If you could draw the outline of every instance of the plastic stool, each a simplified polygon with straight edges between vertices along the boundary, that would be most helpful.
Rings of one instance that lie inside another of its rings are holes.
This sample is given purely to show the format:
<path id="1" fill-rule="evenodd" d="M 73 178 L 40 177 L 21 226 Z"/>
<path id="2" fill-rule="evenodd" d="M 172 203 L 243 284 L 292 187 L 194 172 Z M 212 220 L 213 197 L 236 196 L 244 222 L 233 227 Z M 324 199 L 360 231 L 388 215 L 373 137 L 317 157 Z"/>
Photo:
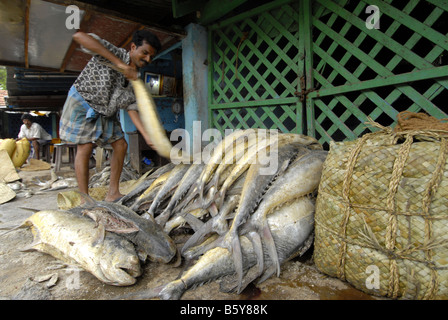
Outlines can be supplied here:
<path id="1" fill-rule="evenodd" d="M 55 171 L 59 171 L 62 164 L 69 164 L 73 169 L 74 167 L 74 162 L 76 154 L 77 145 L 75 144 L 63 143 L 57 143 L 59 144 L 54 144 L 54 155 Z M 62 152 L 64 148 L 68 148 L 68 153 L 69 157 L 68 162 L 63 162 L 62 157 Z"/>

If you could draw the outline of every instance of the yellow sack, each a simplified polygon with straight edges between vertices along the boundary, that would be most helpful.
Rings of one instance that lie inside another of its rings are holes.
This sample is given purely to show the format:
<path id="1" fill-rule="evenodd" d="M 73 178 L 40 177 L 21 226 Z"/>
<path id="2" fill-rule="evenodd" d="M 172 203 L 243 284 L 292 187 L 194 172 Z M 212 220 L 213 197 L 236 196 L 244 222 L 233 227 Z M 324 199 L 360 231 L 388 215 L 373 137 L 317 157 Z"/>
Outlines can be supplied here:
<path id="1" fill-rule="evenodd" d="M 16 143 L 14 139 L 10 139 L 0 139 L 0 150 L 6 150 L 10 158 L 11 157 L 12 159 L 12 156 L 16 147 Z"/>
<path id="2" fill-rule="evenodd" d="M 29 141 L 25 138 L 22 139 L 16 142 L 16 147 L 14 152 L 11 158 L 15 167 L 19 168 L 20 167 L 24 164 L 30 153 L 30 145 Z"/>

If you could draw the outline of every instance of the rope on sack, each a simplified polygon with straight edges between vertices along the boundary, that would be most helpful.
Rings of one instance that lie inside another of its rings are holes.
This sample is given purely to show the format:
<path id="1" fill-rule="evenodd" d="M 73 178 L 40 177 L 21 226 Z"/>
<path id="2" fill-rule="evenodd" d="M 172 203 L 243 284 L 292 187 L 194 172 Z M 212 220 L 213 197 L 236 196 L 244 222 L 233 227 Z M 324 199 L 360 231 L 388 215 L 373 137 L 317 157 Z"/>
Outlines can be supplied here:
<path id="1" fill-rule="evenodd" d="M 399 292 L 400 278 L 397 262 L 397 258 L 411 258 L 404 252 L 400 252 L 395 245 L 398 228 L 397 216 L 395 210 L 395 198 L 400 180 L 415 136 L 420 135 L 428 136 L 439 140 L 440 148 L 436 169 L 426 188 L 423 200 L 423 215 L 425 219 L 425 254 L 427 261 L 431 261 L 432 251 L 436 246 L 431 245 L 433 239 L 432 224 L 429 211 L 432 197 L 437 190 L 442 176 L 444 165 L 448 157 L 448 123 L 442 122 L 448 119 L 438 119 L 423 113 L 416 113 L 405 111 L 398 114 L 397 119 L 397 125 L 393 131 L 388 127 L 383 127 L 368 117 L 368 124 L 381 130 L 362 136 L 349 155 L 342 191 L 342 198 L 346 204 L 339 236 L 346 240 L 346 232 L 349 221 L 351 204 L 349 197 L 349 192 L 353 176 L 353 171 L 362 148 L 367 140 L 377 135 L 393 135 L 396 143 L 399 136 L 404 136 L 406 140 L 398 152 L 398 157 L 395 161 L 386 201 L 387 210 L 390 214 L 386 232 L 385 248 L 379 248 L 390 257 L 389 274 L 389 284 L 387 296 L 397 298 Z M 337 271 L 337 276 L 345 281 L 345 267 L 347 248 L 347 241 L 343 241 L 339 249 Z M 432 299 L 439 288 L 439 281 L 438 276 L 434 269 L 430 267 L 431 279 L 423 299 Z"/>
<path id="2" fill-rule="evenodd" d="M 434 117 L 424 113 L 418 113 L 407 111 L 402 111 L 397 116 L 397 125 L 394 130 L 396 132 L 410 130 L 439 130 L 448 131 L 448 118 L 438 119 Z"/>

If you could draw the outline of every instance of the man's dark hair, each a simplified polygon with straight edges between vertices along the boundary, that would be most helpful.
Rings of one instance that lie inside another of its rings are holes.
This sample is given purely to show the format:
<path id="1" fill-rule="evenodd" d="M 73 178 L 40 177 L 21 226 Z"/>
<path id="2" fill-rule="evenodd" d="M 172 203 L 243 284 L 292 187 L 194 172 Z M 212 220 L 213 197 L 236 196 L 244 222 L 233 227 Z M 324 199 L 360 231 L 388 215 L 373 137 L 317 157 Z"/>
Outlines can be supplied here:
<path id="1" fill-rule="evenodd" d="M 159 40 L 157 36 L 147 30 L 139 30 L 135 32 L 133 36 L 132 41 L 137 47 L 141 46 L 143 43 L 143 41 L 145 41 L 153 47 L 158 53 L 161 49 L 161 45 Z"/>
<path id="2" fill-rule="evenodd" d="M 31 114 L 26 113 L 22 115 L 21 118 L 22 121 L 26 119 L 32 121 L 30 122 L 34 122 L 33 116 L 29 115 Z"/>

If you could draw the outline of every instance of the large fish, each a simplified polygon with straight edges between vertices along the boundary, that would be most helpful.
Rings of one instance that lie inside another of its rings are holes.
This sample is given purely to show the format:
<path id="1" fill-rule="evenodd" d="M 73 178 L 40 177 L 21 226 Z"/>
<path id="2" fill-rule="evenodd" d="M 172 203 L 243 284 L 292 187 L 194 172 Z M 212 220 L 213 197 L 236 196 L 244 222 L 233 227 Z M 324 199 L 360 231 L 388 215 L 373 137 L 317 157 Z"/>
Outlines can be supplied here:
<path id="1" fill-rule="evenodd" d="M 235 268 L 239 279 L 242 281 L 242 254 L 239 239 L 239 232 L 240 228 L 247 220 L 263 197 L 270 184 L 276 177 L 284 172 L 292 160 L 299 155 L 312 152 L 300 143 L 291 143 L 281 144 L 267 155 L 267 157 L 275 158 L 278 163 L 276 170 L 271 170 L 270 174 L 264 173 L 266 166 L 259 163 L 252 164 L 248 170 L 241 194 L 239 205 L 231 226 L 228 232 L 217 245 L 222 246 L 230 250 L 234 257 Z"/>
<path id="2" fill-rule="evenodd" d="M 307 197 L 302 197 L 293 202 L 287 204 L 269 215 L 268 220 L 275 242 L 281 264 L 302 254 L 310 247 L 314 225 L 314 200 Z M 145 299 L 158 297 L 162 299 L 180 299 L 186 290 L 223 277 L 234 274 L 235 270 L 232 255 L 227 249 L 220 247 L 215 247 L 204 254 L 190 269 L 180 276 L 180 278 L 159 287 L 124 296 L 117 297 L 123 299 Z M 256 266 L 257 260 L 252 243 L 246 236 L 240 236 L 241 245 L 243 256 L 243 266 L 245 270 Z M 265 273 L 261 281 L 266 279 L 275 272 L 275 267 L 273 269 L 268 252 L 264 252 L 265 264 Z M 243 280 L 243 287 L 256 279 L 252 273 L 248 273 Z"/>
<path id="3" fill-rule="evenodd" d="M 167 195 L 175 190 L 179 183 L 181 181 L 185 174 L 191 166 L 190 164 L 184 164 L 180 163 L 171 170 L 169 175 L 166 180 L 157 193 L 148 210 L 145 214 L 145 217 L 149 216 L 155 217 L 155 212 L 158 207 Z"/>
<path id="4" fill-rule="evenodd" d="M 322 150 L 317 151 L 315 150 L 298 157 L 287 169 L 283 174 L 276 179 L 263 196 L 263 199 L 256 210 L 251 216 L 248 222 L 241 231 L 240 234 L 246 234 L 251 233 L 256 244 L 262 242 L 268 250 L 271 260 L 277 271 L 277 276 L 280 272 L 280 265 L 273 238 L 271 234 L 267 219 L 268 214 L 277 208 L 285 204 L 312 193 L 316 191 L 320 181 L 323 164 L 327 156 L 327 152 Z M 263 257 L 260 251 L 258 251 L 258 262 L 262 270 Z"/>
<path id="5" fill-rule="evenodd" d="M 34 240 L 29 249 L 37 250 L 51 255 L 58 259 L 70 264 L 79 264 L 86 270 L 103 282 L 107 284 L 118 286 L 126 286 L 134 284 L 136 280 L 135 278 L 141 275 L 140 263 L 132 243 L 125 239 L 115 234 L 107 233 L 102 243 L 96 246 L 91 243 L 96 233 L 95 224 L 91 219 L 73 214 L 65 211 L 49 210 L 36 212 L 24 222 L 23 227 L 31 227 L 34 235 Z"/>
<path id="6" fill-rule="evenodd" d="M 153 219 L 152 217 L 146 219 L 140 216 L 132 210 L 120 204 L 103 201 L 96 201 L 87 195 L 82 194 L 87 200 L 85 205 L 71 209 L 69 211 L 87 215 L 99 224 L 103 225 L 103 230 L 118 233 L 136 245 L 141 257 L 148 256 L 151 261 L 166 263 L 170 262 L 176 254 L 177 248 L 174 242 Z"/>
<path id="7" fill-rule="evenodd" d="M 117 203 L 125 205 L 131 207 L 134 200 L 140 195 L 161 175 L 166 172 L 171 170 L 175 165 L 170 162 L 165 165 L 160 167 L 156 170 L 154 172 L 148 171 L 137 180 L 135 185 L 131 191 L 117 201 Z"/>
<path id="8" fill-rule="evenodd" d="M 136 211 L 138 210 L 140 205 L 145 202 L 149 200 L 152 202 L 153 198 L 157 195 L 157 193 L 162 185 L 166 182 L 171 173 L 171 171 L 166 171 L 168 172 L 165 172 L 159 176 L 154 180 L 148 180 L 150 181 L 149 185 L 144 192 L 139 195 L 135 201 L 130 207 L 132 210 Z M 147 185 L 146 183 L 145 186 Z"/>
<path id="9" fill-rule="evenodd" d="M 272 149 L 274 151 L 284 145 L 295 143 L 304 146 L 315 144 L 316 140 L 313 138 L 297 134 L 271 134 L 269 138 L 260 141 L 250 147 L 244 155 L 233 168 L 227 179 L 224 182 L 220 189 L 217 197 L 218 207 L 220 207 L 224 198 L 228 188 L 233 184 L 235 180 L 253 164 L 259 163 L 263 162 L 262 158 L 269 160 L 269 165 L 273 164 L 272 159 L 275 163 L 275 159 L 266 156 Z"/>
<path id="10" fill-rule="evenodd" d="M 141 119 L 145 129 L 155 147 L 158 154 L 163 157 L 169 159 L 173 156 L 173 160 L 186 163 L 192 163 L 192 159 L 189 155 L 183 154 L 179 155 L 179 150 L 174 150 L 172 145 L 166 134 L 166 131 L 161 124 L 161 123 L 154 100 L 141 79 L 131 81 L 134 91 Z"/>
<path id="11" fill-rule="evenodd" d="M 199 164 L 192 164 L 185 173 L 181 179 L 174 193 L 171 197 L 168 204 L 156 219 L 156 220 L 161 226 L 165 226 L 165 224 L 171 216 L 173 209 L 180 199 L 187 193 L 190 188 L 193 188 L 195 184 L 198 180 L 198 178 L 202 171 L 204 167 L 203 163 Z"/>
<path id="12" fill-rule="evenodd" d="M 225 161 L 226 154 L 227 154 L 234 150 L 236 145 L 247 140 L 252 141 L 256 135 L 259 129 L 249 129 L 247 130 L 236 130 L 231 133 L 223 138 L 217 145 L 214 145 L 213 152 L 204 169 L 200 177 L 197 190 L 197 194 L 199 194 L 201 201 L 203 198 L 205 185 L 210 180 L 212 175 L 220 164 Z M 233 158 L 228 156 L 227 158 Z"/>

